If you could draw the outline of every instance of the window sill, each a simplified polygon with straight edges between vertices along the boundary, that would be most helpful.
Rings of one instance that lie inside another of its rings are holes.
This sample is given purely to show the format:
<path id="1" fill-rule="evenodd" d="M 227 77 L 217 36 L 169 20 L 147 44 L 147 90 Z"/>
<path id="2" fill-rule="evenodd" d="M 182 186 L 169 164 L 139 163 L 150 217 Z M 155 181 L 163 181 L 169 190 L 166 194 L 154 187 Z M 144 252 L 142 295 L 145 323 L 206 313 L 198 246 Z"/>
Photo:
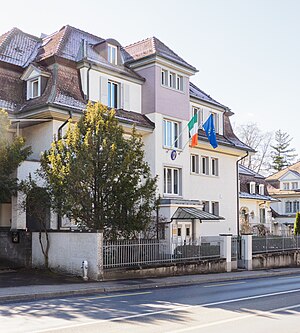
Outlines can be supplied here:
<path id="1" fill-rule="evenodd" d="M 163 85 L 161 82 L 161 87 L 168 89 L 172 91 L 182 93 L 180 94 L 185 94 L 184 90 L 179 90 L 175 88 L 167 86 L 168 85 Z"/>
<path id="2" fill-rule="evenodd" d="M 199 173 L 190 172 L 190 175 L 196 176 L 200 176 L 210 178 L 218 179 L 221 177 L 219 176 L 212 175 Z"/>

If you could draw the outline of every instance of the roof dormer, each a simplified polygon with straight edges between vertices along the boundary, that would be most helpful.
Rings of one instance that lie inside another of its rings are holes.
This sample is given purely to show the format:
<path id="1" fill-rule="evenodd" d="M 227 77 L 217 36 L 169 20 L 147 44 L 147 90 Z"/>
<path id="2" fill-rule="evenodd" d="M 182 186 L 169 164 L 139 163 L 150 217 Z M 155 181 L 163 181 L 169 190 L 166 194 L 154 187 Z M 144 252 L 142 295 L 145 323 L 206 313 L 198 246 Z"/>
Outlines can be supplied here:
<path id="1" fill-rule="evenodd" d="M 34 64 L 30 64 L 25 71 L 21 77 L 21 80 L 26 81 L 27 84 L 26 89 L 26 98 L 27 100 L 36 98 L 40 96 L 41 96 L 44 91 L 47 84 L 48 78 L 50 77 L 50 73 L 44 68 L 38 65 Z"/>
<path id="2" fill-rule="evenodd" d="M 120 50 L 121 46 L 119 42 L 113 39 L 107 39 L 97 44 L 93 47 L 98 53 L 110 63 L 114 65 L 120 65 L 122 62 Z"/>

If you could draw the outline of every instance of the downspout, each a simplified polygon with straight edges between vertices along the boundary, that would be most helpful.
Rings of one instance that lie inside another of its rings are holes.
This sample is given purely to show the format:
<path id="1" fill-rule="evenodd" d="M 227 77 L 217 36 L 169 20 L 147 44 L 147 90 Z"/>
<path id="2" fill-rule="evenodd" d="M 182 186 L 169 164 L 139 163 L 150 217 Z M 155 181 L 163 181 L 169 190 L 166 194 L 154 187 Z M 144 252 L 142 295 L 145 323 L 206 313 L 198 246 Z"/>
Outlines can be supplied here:
<path id="1" fill-rule="evenodd" d="M 92 65 L 90 64 L 89 63 L 89 67 L 87 71 L 87 91 L 86 98 L 88 102 L 89 100 L 89 86 L 90 88 L 89 79 L 89 73 L 91 69 Z"/>
<path id="2" fill-rule="evenodd" d="M 73 115 L 71 110 L 69 110 L 69 117 L 58 129 L 58 134 L 57 132 L 58 139 L 59 141 L 62 137 L 62 130 L 64 126 L 68 123 L 71 118 L 72 120 L 72 115 Z M 60 230 L 61 228 L 61 217 L 58 213 L 57 218 L 57 229 Z"/>
<path id="3" fill-rule="evenodd" d="M 236 161 L 236 166 L 237 184 L 237 236 L 239 236 L 240 232 L 240 228 L 239 217 L 240 213 L 239 211 L 240 207 L 239 200 L 239 191 L 240 193 L 239 184 L 239 162 L 241 161 L 249 155 L 249 151 L 247 151 L 247 154 Z"/>

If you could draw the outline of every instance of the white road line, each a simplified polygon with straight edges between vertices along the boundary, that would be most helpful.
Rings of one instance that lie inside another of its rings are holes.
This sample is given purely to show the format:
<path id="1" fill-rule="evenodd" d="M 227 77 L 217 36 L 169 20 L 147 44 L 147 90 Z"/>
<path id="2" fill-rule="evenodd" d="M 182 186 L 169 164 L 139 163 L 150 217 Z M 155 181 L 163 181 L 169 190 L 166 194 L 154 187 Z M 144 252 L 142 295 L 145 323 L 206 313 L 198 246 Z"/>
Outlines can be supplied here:
<path id="1" fill-rule="evenodd" d="M 266 314 L 289 310 L 296 308 L 300 308 L 300 303 L 296 305 L 279 308 L 267 311 L 258 311 L 254 314 L 251 314 L 238 317 L 230 318 L 205 324 L 203 324 L 191 327 L 181 329 L 177 330 L 173 330 L 170 332 L 174 333 L 178 333 L 191 331 L 197 329 L 208 327 L 215 326 L 241 320 L 259 316 L 265 316 Z M 299 315 L 299 313 L 296 314 Z"/>
<path id="2" fill-rule="evenodd" d="M 233 299 L 223 301 L 219 301 L 210 303 L 193 305 L 181 306 L 175 307 L 172 309 L 163 310 L 144 313 L 139 313 L 132 315 L 107 319 L 103 319 L 91 321 L 92 322 L 81 323 L 54 328 L 49 328 L 42 330 L 34 331 L 30 333 L 42 333 L 46 332 L 57 331 L 70 328 L 86 326 L 91 325 L 98 323 L 102 323 L 118 321 L 127 320 L 155 315 L 157 315 L 174 312 L 193 308 L 204 307 L 208 307 L 218 305 L 233 303 L 243 301 L 263 298 L 294 293 L 296 292 L 300 292 L 300 289 L 294 289 L 290 290 L 272 293 L 264 294 Z"/>
<path id="3" fill-rule="evenodd" d="M 218 287 L 230 285 L 235 285 L 244 284 L 247 282 L 230 282 L 232 283 L 227 283 L 213 284 L 202 286 L 205 288 Z"/>

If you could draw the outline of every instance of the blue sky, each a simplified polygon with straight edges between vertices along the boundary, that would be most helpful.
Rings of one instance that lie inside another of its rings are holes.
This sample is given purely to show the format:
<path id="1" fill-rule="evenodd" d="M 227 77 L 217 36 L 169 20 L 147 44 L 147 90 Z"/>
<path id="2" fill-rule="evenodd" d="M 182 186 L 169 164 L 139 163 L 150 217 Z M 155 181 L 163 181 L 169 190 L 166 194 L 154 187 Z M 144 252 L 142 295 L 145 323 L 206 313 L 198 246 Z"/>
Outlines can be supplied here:
<path id="1" fill-rule="evenodd" d="M 239 124 L 256 121 L 263 131 L 273 131 L 280 129 L 289 133 L 294 139 L 292 144 L 300 154 L 300 134 L 298 122 L 300 111 L 297 95 L 300 88 L 300 45 L 299 41 L 300 25 L 299 15 L 300 11 L 300 0 L 187 0 L 183 1 L 157 0 L 148 1 L 136 0 L 115 0 L 110 2 L 99 0 L 71 1 L 55 0 L 46 2 L 31 0 L 6 2 L 1 7 L 0 33 L 3 33 L 15 26 L 27 32 L 38 36 L 42 33 L 51 33 L 59 29 L 66 23 L 104 38 L 116 38 L 123 46 L 151 36 L 157 37 L 187 61 L 196 67 L 199 71 L 191 80 L 217 100 L 230 107 L 235 114 L 232 118 L 232 123 Z"/>

